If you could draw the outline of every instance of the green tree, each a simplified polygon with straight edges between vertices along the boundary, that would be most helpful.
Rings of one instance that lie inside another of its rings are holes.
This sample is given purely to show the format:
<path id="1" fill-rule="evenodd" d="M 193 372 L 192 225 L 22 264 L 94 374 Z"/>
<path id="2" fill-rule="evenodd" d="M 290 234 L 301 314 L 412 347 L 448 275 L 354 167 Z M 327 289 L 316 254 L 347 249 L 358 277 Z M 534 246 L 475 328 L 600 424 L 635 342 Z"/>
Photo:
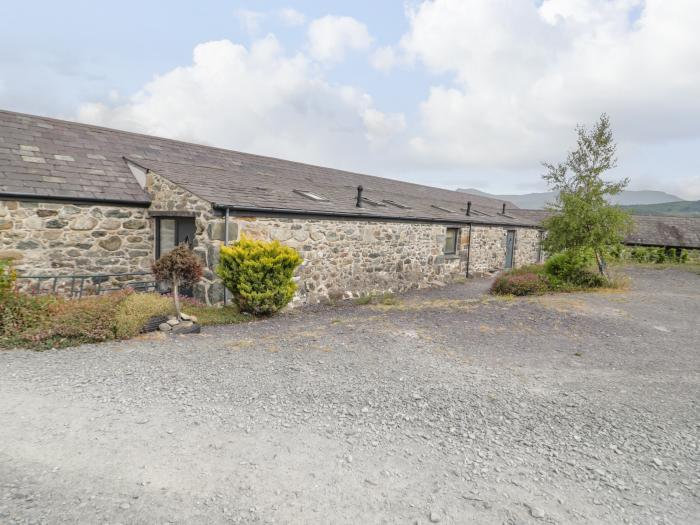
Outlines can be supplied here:
<path id="1" fill-rule="evenodd" d="M 181 319 L 181 314 L 179 298 L 179 289 L 181 285 L 194 284 L 198 282 L 202 277 L 203 271 L 201 260 L 183 243 L 160 258 L 152 266 L 152 270 L 157 280 L 170 283 L 172 287 L 173 301 L 178 320 Z"/>
<path id="2" fill-rule="evenodd" d="M 631 217 L 619 207 L 611 204 L 607 198 L 621 192 L 630 181 L 626 178 L 617 182 L 608 182 L 602 179 L 603 174 L 617 166 L 616 147 L 610 126 L 609 117 L 603 113 L 595 126 L 589 130 L 582 126 L 577 126 L 577 148 L 568 154 L 565 162 L 557 164 L 543 163 L 547 171 L 543 177 L 551 189 L 559 193 L 554 204 L 547 207 L 553 214 L 543 222 L 547 232 L 544 242 L 544 249 L 550 253 L 566 251 L 581 254 L 593 252 L 601 276 L 606 274 L 605 252 L 612 247 L 620 244 L 631 227 Z"/>

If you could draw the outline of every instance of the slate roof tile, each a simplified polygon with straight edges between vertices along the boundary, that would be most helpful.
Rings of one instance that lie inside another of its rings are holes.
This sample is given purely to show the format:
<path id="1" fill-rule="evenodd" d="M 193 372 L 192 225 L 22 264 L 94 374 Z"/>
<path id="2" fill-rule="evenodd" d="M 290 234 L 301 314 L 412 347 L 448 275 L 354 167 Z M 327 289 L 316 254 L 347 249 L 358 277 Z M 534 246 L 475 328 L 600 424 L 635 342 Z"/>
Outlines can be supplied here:
<path id="1" fill-rule="evenodd" d="M 528 219 L 500 215 L 502 201 L 454 191 L 355 173 L 105 128 L 0 110 L 0 192 L 145 203 L 150 199 L 133 176 L 125 159 L 161 175 L 215 205 L 243 208 L 373 217 L 503 224 L 534 225 Z M 361 209 L 355 206 L 358 184 L 364 187 L 363 197 L 374 202 L 388 200 L 403 204 L 405 208 L 390 205 L 374 206 L 366 201 Z M 329 201 L 315 201 L 293 191 L 310 191 L 321 195 Z M 486 214 L 467 217 L 464 211 L 467 201 L 472 201 L 472 209 Z M 42 158 L 43 163 L 21 161 L 21 154 Z M 66 178 L 66 183 L 47 182 L 46 176 Z M 39 151 L 20 151 L 20 145 L 38 147 Z M 454 210 L 453 214 L 433 206 Z"/>

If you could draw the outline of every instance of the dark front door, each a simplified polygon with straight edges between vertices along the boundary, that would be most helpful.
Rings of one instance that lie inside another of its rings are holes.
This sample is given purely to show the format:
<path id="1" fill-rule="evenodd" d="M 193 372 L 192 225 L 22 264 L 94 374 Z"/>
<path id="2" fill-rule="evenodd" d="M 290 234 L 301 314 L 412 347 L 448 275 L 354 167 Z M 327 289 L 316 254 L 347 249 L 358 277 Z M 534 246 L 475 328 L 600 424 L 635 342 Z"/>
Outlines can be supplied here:
<path id="1" fill-rule="evenodd" d="M 167 253 L 177 246 L 184 243 L 192 248 L 196 230 L 194 218 L 190 217 L 159 217 L 157 231 L 156 259 Z"/>
<path id="2" fill-rule="evenodd" d="M 513 267 L 514 246 L 515 238 L 515 230 L 508 230 L 507 233 L 506 243 L 506 247 L 505 268 L 509 269 Z"/>
<path id="3" fill-rule="evenodd" d="M 159 258 L 181 244 L 185 244 L 192 249 L 196 232 L 195 219 L 191 217 L 160 217 L 157 219 L 156 240 L 156 258 Z M 192 288 L 183 286 L 180 290 L 180 293 L 185 296 L 192 296 Z M 161 289 L 161 291 L 167 291 L 167 288 Z"/>

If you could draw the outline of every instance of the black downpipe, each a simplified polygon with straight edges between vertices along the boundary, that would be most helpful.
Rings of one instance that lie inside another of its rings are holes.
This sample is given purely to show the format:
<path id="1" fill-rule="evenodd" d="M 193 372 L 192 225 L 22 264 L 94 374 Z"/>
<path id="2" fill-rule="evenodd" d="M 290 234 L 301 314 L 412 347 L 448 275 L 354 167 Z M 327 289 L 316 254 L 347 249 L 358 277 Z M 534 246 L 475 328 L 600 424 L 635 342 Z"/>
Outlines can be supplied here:
<path id="1" fill-rule="evenodd" d="M 469 232 L 468 249 L 467 253 L 466 270 L 466 278 L 470 278 L 469 272 L 470 260 L 471 248 L 472 226 L 473 225 L 469 224 Z"/>

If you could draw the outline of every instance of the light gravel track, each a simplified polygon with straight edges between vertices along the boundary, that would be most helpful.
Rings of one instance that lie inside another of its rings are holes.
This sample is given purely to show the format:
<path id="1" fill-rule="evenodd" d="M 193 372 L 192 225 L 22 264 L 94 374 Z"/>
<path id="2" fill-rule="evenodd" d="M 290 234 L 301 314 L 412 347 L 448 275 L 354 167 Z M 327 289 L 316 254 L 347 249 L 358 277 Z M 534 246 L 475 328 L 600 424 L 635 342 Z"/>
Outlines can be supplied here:
<path id="1" fill-rule="evenodd" d="M 0 352 L 0 523 L 204 523 L 617 523 L 696 523 L 700 514 L 698 432 L 699 418 L 700 276 L 680 271 L 629 269 L 633 287 L 627 292 L 566 295 L 508 301 L 482 296 L 489 282 L 479 280 L 406 295 L 394 306 L 345 306 L 305 309 L 250 324 L 207 329 L 199 336 L 153 336 L 139 340 L 44 352 L 16 350 Z"/>

